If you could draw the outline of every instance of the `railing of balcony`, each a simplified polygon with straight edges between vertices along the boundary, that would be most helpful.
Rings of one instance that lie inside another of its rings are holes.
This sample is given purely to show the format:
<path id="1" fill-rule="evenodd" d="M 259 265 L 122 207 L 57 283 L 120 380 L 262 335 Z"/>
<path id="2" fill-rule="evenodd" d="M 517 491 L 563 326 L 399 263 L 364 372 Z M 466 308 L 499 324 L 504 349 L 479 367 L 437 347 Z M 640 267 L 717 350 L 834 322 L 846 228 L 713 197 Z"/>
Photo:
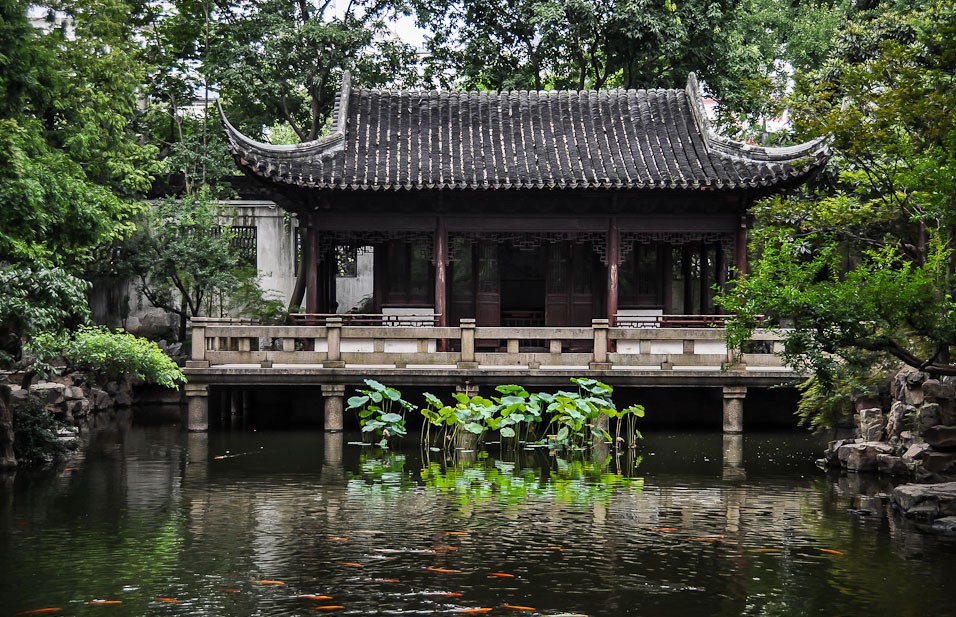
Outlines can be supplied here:
<path id="1" fill-rule="evenodd" d="M 780 351 L 779 334 L 761 331 L 754 335 L 754 345 L 747 346 L 742 354 L 727 349 L 722 329 L 714 327 L 609 327 L 607 320 L 594 320 L 590 327 L 549 328 L 545 327 L 476 327 L 474 320 L 463 320 L 459 326 L 452 327 L 367 324 L 340 316 L 323 315 L 321 325 L 296 325 L 274 326 L 197 318 L 193 320 L 192 367 L 235 364 L 258 364 L 319 365 L 325 368 L 339 368 L 347 366 L 409 368 L 421 367 L 475 369 L 482 367 L 507 367 L 537 369 L 580 367 L 593 370 L 632 369 L 676 370 L 683 368 L 719 369 L 751 367 L 785 368 L 776 352 Z"/>

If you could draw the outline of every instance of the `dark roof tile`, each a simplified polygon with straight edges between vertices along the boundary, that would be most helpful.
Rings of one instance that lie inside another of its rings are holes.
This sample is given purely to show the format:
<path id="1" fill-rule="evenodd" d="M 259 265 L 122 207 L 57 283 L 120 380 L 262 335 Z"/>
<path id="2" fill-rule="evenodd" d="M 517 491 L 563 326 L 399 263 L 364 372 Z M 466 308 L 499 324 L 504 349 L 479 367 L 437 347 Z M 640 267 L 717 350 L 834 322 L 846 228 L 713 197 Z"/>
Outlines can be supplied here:
<path id="1" fill-rule="evenodd" d="M 733 141 L 716 134 L 708 122 L 693 73 L 685 90 L 615 90 L 595 92 L 440 92 L 353 90 L 347 76 L 333 112 L 333 134 L 311 142 L 289 146 L 261 144 L 243 136 L 225 120 L 231 150 L 242 168 L 269 181 L 326 189 L 405 189 L 656 188 L 688 189 L 713 188 L 734 189 L 798 182 L 824 165 L 830 152 L 824 139 L 785 148 L 764 148 Z"/>

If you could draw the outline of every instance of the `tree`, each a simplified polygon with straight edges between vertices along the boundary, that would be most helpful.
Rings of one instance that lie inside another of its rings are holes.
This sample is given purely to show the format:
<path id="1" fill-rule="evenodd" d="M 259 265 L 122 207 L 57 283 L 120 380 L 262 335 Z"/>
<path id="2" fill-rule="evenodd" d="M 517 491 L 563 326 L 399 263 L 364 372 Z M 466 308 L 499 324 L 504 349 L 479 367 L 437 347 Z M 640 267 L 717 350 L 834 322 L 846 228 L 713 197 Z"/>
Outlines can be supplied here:
<path id="1" fill-rule="evenodd" d="M 136 233 L 121 249 L 120 263 L 125 273 L 139 278 L 141 291 L 151 303 L 180 317 L 179 339 L 184 340 L 189 317 L 209 314 L 206 305 L 221 295 L 227 296 L 241 285 L 240 258 L 232 244 L 229 229 L 221 230 L 215 199 L 210 191 L 203 189 L 197 193 L 176 197 L 164 198 L 148 209 Z"/>
<path id="2" fill-rule="evenodd" d="M 259 133 L 263 126 L 271 126 L 277 118 L 287 123 L 302 142 L 315 139 L 323 129 L 331 111 L 343 70 L 350 70 L 356 83 L 371 86 L 390 84 L 411 84 L 417 80 L 415 51 L 410 47 L 394 40 L 389 31 L 387 20 L 401 11 L 401 5 L 390 0 L 352 0 L 343 11 L 327 0 L 255 0 L 245 3 L 213 2 L 206 15 L 209 25 L 208 44 L 200 47 L 203 69 L 222 94 L 232 118 Z"/>
<path id="3" fill-rule="evenodd" d="M 916 10 L 892 10 L 862 16 L 839 33 L 833 59 L 798 82 L 792 105 L 799 130 L 832 135 L 835 153 L 832 175 L 806 195 L 774 198 L 759 205 L 755 212 L 758 223 L 752 242 L 757 256 L 748 275 L 740 278 L 723 300 L 724 307 L 738 315 L 731 328 L 731 342 L 741 343 L 763 314 L 773 321 L 792 323 L 793 329 L 785 332 L 786 359 L 813 374 L 820 389 L 833 391 L 843 382 L 862 383 L 875 364 L 901 363 L 937 375 L 956 375 L 949 348 L 956 343 L 956 254 L 953 249 L 956 238 L 956 84 L 952 77 L 956 68 L 956 7 L 951 0 L 940 0 Z"/>

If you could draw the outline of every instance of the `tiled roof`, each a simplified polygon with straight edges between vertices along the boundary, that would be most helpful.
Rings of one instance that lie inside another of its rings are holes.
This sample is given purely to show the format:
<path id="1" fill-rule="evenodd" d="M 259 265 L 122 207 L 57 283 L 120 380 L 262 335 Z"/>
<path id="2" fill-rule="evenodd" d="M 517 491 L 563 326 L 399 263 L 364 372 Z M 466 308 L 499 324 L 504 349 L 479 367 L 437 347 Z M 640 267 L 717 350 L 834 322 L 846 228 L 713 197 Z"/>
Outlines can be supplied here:
<path id="1" fill-rule="evenodd" d="M 776 149 L 752 146 L 716 135 L 707 120 L 694 74 L 689 75 L 687 89 L 582 91 L 438 92 L 352 89 L 347 74 L 335 105 L 333 134 L 314 141 L 290 146 L 262 144 L 243 136 L 223 117 L 231 151 L 242 169 L 270 181 L 320 189 L 358 190 L 367 189 L 668 189 L 733 189 L 798 183 L 824 165 L 830 152 L 823 138 L 797 146 Z"/>

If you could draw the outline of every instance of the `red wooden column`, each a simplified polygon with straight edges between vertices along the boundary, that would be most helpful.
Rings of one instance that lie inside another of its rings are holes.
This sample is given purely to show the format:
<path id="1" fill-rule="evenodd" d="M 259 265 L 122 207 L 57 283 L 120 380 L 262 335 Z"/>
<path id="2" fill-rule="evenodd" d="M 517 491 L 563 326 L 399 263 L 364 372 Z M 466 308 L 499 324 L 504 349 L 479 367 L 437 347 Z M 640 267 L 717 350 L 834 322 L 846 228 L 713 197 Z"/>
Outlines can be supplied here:
<path id="1" fill-rule="evenodd" d="M 446 268 L 448 260 L 448 236 L 443 215 L 439 216 L 434 241 L 435 277 L 435 312 L 439 315 L 438 325 L 443 327 L 447 325 L 447 300 L 446 296 L 447 284 Z"/>
<path id="2" fill-rule="evenodd" d="M 313 220 L 310 219 L 307 226 L 305 244 L 303 248 L 305 252 L 306 272 L 306 313 L 311 314 L 318 313 L 319 290 L 318 287 L 318 231 Z"/>
<path id="3" fill-rule="evenodd" d="M 616 325 L 616 315 L 618 311 L 619 283 L 619 267 L 621 255 L 620 246 L 620 233 L 618 228 L 616 219 L 612 218 L 610 221 L 607 240 L 607 302 L 608 324 L 612 327 Z"/>
<path id="4" fill-rule="evenodd" d="M 743 216 L 740 219 L 740 224 L 736 231 L 735 245 L 736 253 L 735 265 L 739 274 L 746 274 L 748 268 L 747 259 L 747 247 L 748 225 L 747 217 Z"/>

